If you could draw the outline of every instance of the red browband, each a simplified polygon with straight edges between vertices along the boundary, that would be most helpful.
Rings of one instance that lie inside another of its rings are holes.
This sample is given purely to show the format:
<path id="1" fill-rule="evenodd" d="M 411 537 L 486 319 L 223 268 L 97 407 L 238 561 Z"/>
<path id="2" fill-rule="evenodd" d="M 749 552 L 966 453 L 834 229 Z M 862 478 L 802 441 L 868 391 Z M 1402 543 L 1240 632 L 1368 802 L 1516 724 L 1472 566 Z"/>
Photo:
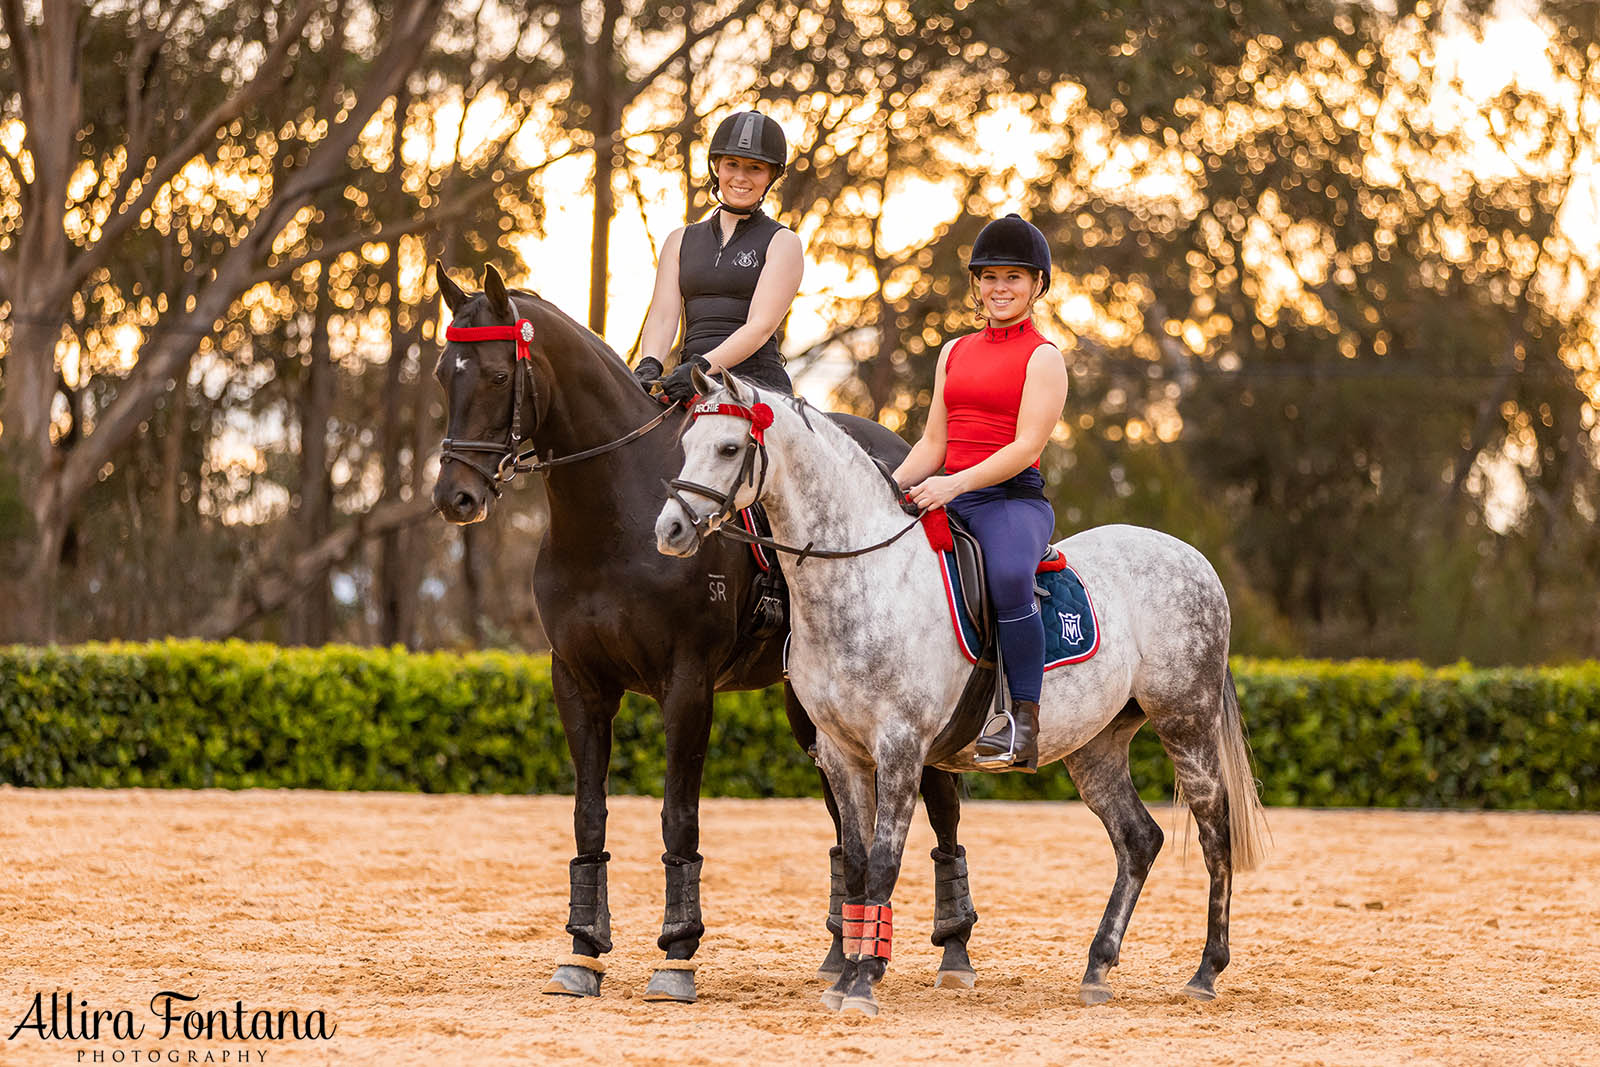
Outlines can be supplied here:
<path id="1" fill-rule="evenodd" d="M 535 335 L 534 325 L 528 319 L 519 319 L 513 326 L 466 327 L 448 326 L 445 335 L 448 341 L 473 342 L 500 340 L 512 340 L 516 342 L 516 360 L 531 359 L 531 344 Z"/>
<path id="2" fill-rule="evenodd" d="M 692 420 L 704 415 L 719 414 L 742 417 L 752 424 L 752 436 L 757 443 L 764 443 L 764 430 L 772 425 L 775 418 L 770 407 L 763 403 L 757 403 L 750 407 L 728 404 L 697 403 L 690 411 Z"/>

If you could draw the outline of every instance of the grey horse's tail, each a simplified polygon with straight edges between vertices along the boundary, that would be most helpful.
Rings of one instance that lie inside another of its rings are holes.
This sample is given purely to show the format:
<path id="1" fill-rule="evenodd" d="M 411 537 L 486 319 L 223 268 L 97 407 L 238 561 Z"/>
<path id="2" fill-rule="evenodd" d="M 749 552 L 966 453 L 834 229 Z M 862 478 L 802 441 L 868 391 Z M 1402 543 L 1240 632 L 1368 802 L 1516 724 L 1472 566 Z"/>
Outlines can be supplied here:
<path id="1" fill-rule="evenodd" d="M 1256 869 L 1265 861 L 1268 850 L 1268 830 L 1251 765 L 1251 753 L 1244 727 L 1234 678 L 1229 667 L 1226 672 L 1221 695 L 1222 714 L 1217 723 L 1217 739 L 1223 782 L 1228 802 L 1229 824 L 1232 865 L 1235 871 Z"/>

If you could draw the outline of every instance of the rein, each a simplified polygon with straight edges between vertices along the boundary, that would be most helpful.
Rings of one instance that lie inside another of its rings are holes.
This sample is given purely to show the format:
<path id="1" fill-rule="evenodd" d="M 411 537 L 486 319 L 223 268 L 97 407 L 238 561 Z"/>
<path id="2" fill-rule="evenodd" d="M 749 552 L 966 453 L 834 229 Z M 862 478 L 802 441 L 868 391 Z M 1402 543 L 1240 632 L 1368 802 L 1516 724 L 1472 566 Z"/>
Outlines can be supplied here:
<path id="1" fill-rule="evenodd" d="M 723 414 L 747 419 L 751 425 L 739 474 L 726 493 L 679 478 L 663 483 L 670 497 L 678 502 L 690 518 L 691 526 L 702 539 L 712 531 L 736 541 L 796 556 L 797 568 L 807 558 L 841 559 L 856 557 L 890 546 L 922 522 L 921 511 L 907 525 L 889 537 L 871 545 L 853 549 L 816 549 L 813 541 L 802 547 L 789 545 L 744 530 L 729 522 L 735 510 L 734 499 L 752 473 L 756 456 L 760 455 L 762 466 L 756 489 L 758 497 L 763 487 L 768 467 L 764 431 L 774 423 L 772 409 L 762 402 L 748 407 L 731 404 L 698 403 L 690 409 L 690 422 L 704 415 Z M 719 511 L 698 518 L 678 491 L 683 490 L 719 502 Z"/>
<path id="2" fill-rule="evenodd" d="M 441 462 L 452 460 L 473 469 L 485 478 L 496 497 L 502 494 L 501 486 L 510 484 L 519 473 L 541 473 L 550 468 L 586 460 L 620 448 L 652 431 L 680 406 L 676 401 L 650 421 L 618 439 L 577 453 L 556 457 L 548 453 L 540 458 L 535 447 L 519 448 L 527 438 L 522 429 L 523 395 L 531 383 L 531 346 L 536 330 L 530 320 L 520 317 L 512 326 L 446 327 L 446 340 L 461 343 L 512 340 L 516 345 L 511 423 L 505 441 L 478 441 L 444 438 L 441 449 Z M 491 469 L 470 457 L 467 453 L 481 453 L 497 457 L 496 465 Z"/>

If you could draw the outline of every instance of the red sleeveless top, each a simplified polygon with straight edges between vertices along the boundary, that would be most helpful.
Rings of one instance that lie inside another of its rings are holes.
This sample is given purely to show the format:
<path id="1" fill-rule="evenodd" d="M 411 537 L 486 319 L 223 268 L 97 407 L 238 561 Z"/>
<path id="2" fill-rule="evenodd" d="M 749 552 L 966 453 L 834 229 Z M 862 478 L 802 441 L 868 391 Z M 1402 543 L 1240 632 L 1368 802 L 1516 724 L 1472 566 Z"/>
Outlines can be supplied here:
<path id="1" fill-rule="evenodd" d="M 1041 344 L 1049 343 L 1037 331 L 1030 318 L 1005 328 L 989 327 L 956 340 L 947 359 L 943 398 L 947 413 L 947 449 L 944 468 L 949 474 L 973 467 L 1016 439 L 1017 422 L 1029 359 Z M 1040 466 L 1037 457 L 1031 467 Z"/>

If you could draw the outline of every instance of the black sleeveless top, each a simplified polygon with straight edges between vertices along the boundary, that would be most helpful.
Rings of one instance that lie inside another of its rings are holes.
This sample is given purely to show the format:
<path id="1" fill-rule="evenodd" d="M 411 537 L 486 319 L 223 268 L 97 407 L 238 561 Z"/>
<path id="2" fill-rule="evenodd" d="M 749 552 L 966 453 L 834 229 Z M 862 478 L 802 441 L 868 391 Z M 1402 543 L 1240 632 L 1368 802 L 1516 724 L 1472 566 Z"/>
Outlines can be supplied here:
<path id="1" fill-rule="evenodd" d="M 684 307 L 685 331 L 681 354 L 686 357 L 705 355 L 747 322 L 752 298 L 767 258 L 767 249 L 774 235 L 784 227 L 758 209 L 738 223 L 725 246 L 721 241 L 720 211 L 684 229 L 679 256 L 679 285 Z M 791 393 L 792 387 L 777 346 L 782 327 L 734 369 L 737 376 Z"/>

